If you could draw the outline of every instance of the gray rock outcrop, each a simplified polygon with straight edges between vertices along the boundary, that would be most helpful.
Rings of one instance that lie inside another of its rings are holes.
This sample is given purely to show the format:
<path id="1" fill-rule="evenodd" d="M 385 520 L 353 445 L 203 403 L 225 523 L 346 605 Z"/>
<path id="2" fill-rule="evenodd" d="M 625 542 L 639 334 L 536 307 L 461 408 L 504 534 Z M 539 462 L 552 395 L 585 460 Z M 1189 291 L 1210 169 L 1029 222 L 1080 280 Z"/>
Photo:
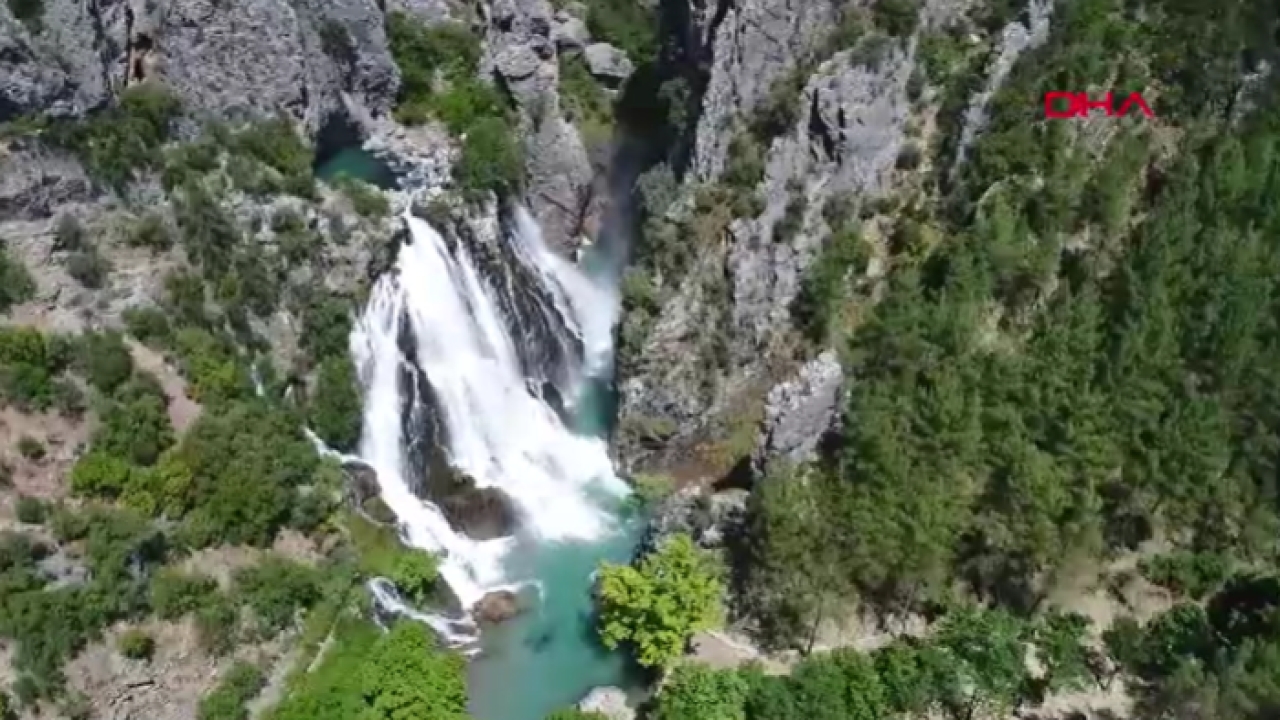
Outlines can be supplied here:
<path id="1" fill-rule="evenodd" d="M 478 601 L 471 611 L 476 620 L 483 623 L 492 624 L 500 623 L 515 617 L 521 612 L 521 606 L 519 598 L 514 592 L 507 590 L 498 590 L 486 594 Z"/>
<path id="2" fill-rule="evenodd" d="M 8 5 L 0 8 L 0 122 L 36 112 L 57 116 L 77 116 L 103 104 L 111 97 L 112 70 L 118 68 L 120 81 L 124 73 L 124 33 L 109 36 L 98 29 L 99 19 L 106 22 L 105 27 L 123 26 L 110 20 L 124 16 L 125 4 L 116 0 L 94 5 L 68 0 L 46 0 L 39 18 L 23 20 L 14 17 Z M 91 7 L 99 13 L 97 18 L 90 12 Z"/>
<path id="3" fill-rule="evenodd" d="M 634 66 L 625 52 L 607 43 L 594 43 L 586 47 L 584 51 L 584 58 L 591 73 L 596 76 L 607 80 L 615 84 L 619 84 L 627 79 L 634 71 Z"/>
<path id="4" fill-rule="evenodd" d="M 790 308 L 804 275 L 832 228 L 826 227 L 822 211 L 825 200 L 844 192 L 863 197 L 880 195 L 901 149 L 909 108 L 905 88 L 914 64 L 909 54 L 895 47 L 874 67 L 854 60 L 854 51 L 843 51 L 819 67 L 798 100 L 802 107 L 795 130 L 775 141 L 767 163 L 763 194 L 768 201 L 761 217 L 735 225 L 729 263 L 733 289 L 733 317 L 738 339 L 733 353 L 740 362 L 748 361 L 790 324 Z M 799 225 L 790 237 L 780 237 L 779 228 L 792 203 L 800 204 Z"/>
<path id="5" fill-rule="evenodd" d="M 965 119 L 953 169 L 964 163 L 968 150 L 976 137 L 985 127 L 987 119 L 986 108 L 990 100 L 1003 84 L 1017 59 L 1025 52 L 1043 44 L 1048 37 L 1053 6 L 1051 0 L 1031 0 L 1027 7 L 1027 24 L 1019 20 L 1009 23 L 1002 31 L 996 56 L 989 67 L 985 86 L 971 100 L 965 114 Z"/>
<path id="6" fill-rule="evenodd" d="M 794 325 L 790 310 L 805 277 L 832 231 L 824 211 L 829 200 L 840 197 L 872 198 L 886 191 L 905 141 L 910 105 L 906 90 L 915 62 L 910 42 L 865 37 L 867 45 L 841 51 L 819 64 L 795 98 L 794 122 L 766 147 L 764 178 L 753 194 L 765 202 L 760 215 L 733 220 L 721 242 L 709 242 L 688 268 L 673 296 L 663 303 L 634 363 L 640 370 L 620 382 L 623 427 L 664 417 L 678 429 L 675 436 L 655 450 L 619 448 L 630 468 L 671 467 L 672 455 L 699 446 L 699 435 L 716 422 L 722 427 L 744 423 L 743 405 L 757 401 L 795 366 L 785 350 Z M 772 35 L 753 52 L 739 45 L 758 35 L 749 29 L 715 44 L 729 43 L 727 55 L 717 55 L 697 134 L 696 173 L 686 183 L 675 213 L 687 212 L 697 181 L 718 179 L 729 134 L 710 128 L 750 116 L 760 98 L 747 69 L 757 56 L 772 57 L 772 64 L 755 72 L 782 75 L 796 62 L 778 55 L 785 49 L 817 44 L 823 33 L 813 27 L 806 8 L 792 23 L 806 23 L 814 38 L 800 32 L 785 45 Z M 709 373 L 704 337 L 718 334 L 728 361 L 722 360 L 719 374 Z M 761 13 L 757 0 L 731 12 L 717 32 L 743 27 L 734 14 Z M 716 77 L 724 63 L 734 67 L 722 70 L 738 84 L 716 90 Z"/>
<path id="7" fill-rule="evenodd" d="M 789 0 L 745 0 L 731 5 L 718 25 L 707 29 L 714 34 L 709 43 L 714 62 L 702 104 L 702 115 L 697 129 L 694 175 L 700 179 L 709 180 L 718 177 L 723 170 L 735 118 L 743 117 L 767 97 L 775 83 L 796 67 L 802 55 L 816 47 L 834 23 L 833 4 L 824 2 L 793 2 Z"/>
<path id="8" fill-rule="evenodd" d="M 50 217 L 61 206 L 89 201 L 94 193 L 93 185 L 79 162 L 68 156 L 48 149 L 33 141 L 14 141 L 6 151 L 0 150 L 0 218 L 12 220 L 35 220 Z"/>
<path id="9" fill-rule="evenodd" d="M 312 136 L 331 120 L 361 114 L 347 108 L 348 104 L 358 105 L 374 116 L 389 112 L 399 85 L 399 72 L 391 58 L 385 34 L 383 14 L 374 0 L 344 0 L 322 3 L 317 0 L 293 3 L 282 0 L 246 0 L 230 3 L 207 0 L 173 0 L 152 14 L 140 17 L 135 34 L 150 32 L 156 55 L 156 72 L 178 94 L 187 110 L 227 118 L 271 116 L 282 110 L 297 118 Z"/>
<path id="10" fill-rule="evenodd" d="M 582 50 L 590 41 L 590 34 L 586 25 L 582 20 L 562 10 L 556 13 L 552 36 L 560 50 Z"/>
<path id="11" fill-rule="evenodd" d="M 634 720 L 637 712 L 629 706 L 626 691 L 616 687 L 606 686 L 594 688 L 578 703 L 577 707 L 580 711 L 599 713 L 609 720 Z"/>
<path id="12" fill-rule="evenodd" d="M 745 519 L 749 492 L 741 489 L 733 489 L 717 492 L 711 492 L 699 486 L 691 486 L 666 497 L 653 512 L 642 546 L 642 553 L 654 550 L 667 538 L 676 534 L 688 534 L 697 545 L 705 549 L 716 549 L 724 546 L 728 538 L 739 532 Z"/>
<path id="13" fill-rule="evenodd" d="M 119 0 L 88 4 L 69 0 L 46 0 L 40 21 L 20 22 L 4 7 L 0 13 L 0 122 L 29 112 L 76 117 L 105 104 L 128 84 L 154 75 L 162 79 L 193 116 L 232 119 L 269 116 L 288 111 L 312 136 L 336 116 L 384 115 L 390 109 L 399 85 L 399 73 L 388 51 L 383 12 L 375 0 L 298 0 L 246 0 L 232 3 L 209 0 L 163 0 L 153 3 Z"/>
<path id="14" fill-rule="evenodd" d="M 521 132 L 525 147 L 526 171 L 531 189 L 527 201 L 548 242 L 568 256 L 575 247 L 590 205 L 594 172 L 584 144 L 575 127 L 563 118 L 558 90 L 559 72 L 551 6 L 544 0 L 494 0 L 490 9 L 490 22 L 486 46 L 488 54 L 481 71 L 491 71 L 500 77 L 520 111 Z"/>
<path id="15" fill-rule="evenodd" d="M 764 426 L 753 455 L 753 465 L 760 476 L 767 474 L 773 464 L 780 460 L 795 465 L 812 460 L 822 437 L 830 428 L 837 415 L 844 375 L 834 351 L 827 350 L 801 368 L 797 377 L 775 386 L 767 396 Z"/>

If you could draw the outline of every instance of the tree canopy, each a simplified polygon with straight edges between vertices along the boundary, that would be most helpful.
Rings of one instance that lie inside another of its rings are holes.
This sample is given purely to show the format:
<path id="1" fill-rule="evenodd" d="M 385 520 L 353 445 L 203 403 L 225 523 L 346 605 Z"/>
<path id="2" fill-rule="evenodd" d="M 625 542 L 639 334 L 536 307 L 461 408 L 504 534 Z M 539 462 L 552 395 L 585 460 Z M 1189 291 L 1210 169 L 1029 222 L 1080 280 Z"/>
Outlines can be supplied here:
<path id="1" fill-rule="evenodd" d="M 637 566 L 605 564 L 599 570 L 597 595 L 600 636 L 607 647 L 615 647 L 625 642 L 633 647 L 639 663 L 652 667 L 664 667 L 682 654 L 689 639 L 694 633 L 715 626 L 723 616 L 722 599 L 724 589 L 719 570 L 712 559 L 697 547 L 688 535 L 678 534 L 668 538 L 652 553 L 643 558 Z"/>

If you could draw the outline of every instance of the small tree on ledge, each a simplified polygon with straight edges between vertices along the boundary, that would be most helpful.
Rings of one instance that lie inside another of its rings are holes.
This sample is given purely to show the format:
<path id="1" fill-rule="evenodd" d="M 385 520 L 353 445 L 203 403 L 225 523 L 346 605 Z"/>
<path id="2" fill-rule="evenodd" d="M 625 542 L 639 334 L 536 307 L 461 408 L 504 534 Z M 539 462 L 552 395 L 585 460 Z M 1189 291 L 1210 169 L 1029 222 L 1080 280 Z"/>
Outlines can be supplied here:
<path id="1" fill-rule="evenodd" d="M 714 559 L 696 546 L 687 534 L 676 534 L 664 541 L 659 549 L 642 559 L 638 566 L 602 564 L 599 576 L 599 630 L 603 643 L 611 649 L 628 642 L 634 649 L 638 662 L 650 668 L 663 668 L 682 655 L 689 639 L 695 633 L 718 625 L 723 617 L 721 573 Z"/>

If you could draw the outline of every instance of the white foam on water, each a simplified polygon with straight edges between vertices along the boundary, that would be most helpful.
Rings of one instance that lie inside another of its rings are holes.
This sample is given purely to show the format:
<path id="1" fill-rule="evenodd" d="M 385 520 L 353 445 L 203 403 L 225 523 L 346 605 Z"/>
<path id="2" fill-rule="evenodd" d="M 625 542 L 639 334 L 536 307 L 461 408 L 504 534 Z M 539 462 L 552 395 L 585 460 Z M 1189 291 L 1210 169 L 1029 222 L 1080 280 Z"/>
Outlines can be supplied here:
<path id="1" fill-rule="evenodd" d="M 489 591 L 514 587 L 505 576 L 502 560 L 515 541 L 512 537 L 480 542 L 454 531 L 438 507 L 416 496 L 409 487 L 401 412 L 408 389 L 401 387 L 404 358 L 398 340 L 402 321 L 408 323 L 418 346 L 412 362 L 426 374 L 449 438 L 447 452 L 453 465 L 471 476 L 479 487 L 498 487 L 515 502 L 523 531 L 539 541 L 592 541 L 615 529 L 613 516 L 591 500 L 593 489 L 621 497 L 630 491 L 615 473 L 603 440 L 575 435 L 543 400 L 529 390 L 509 328 L 491 287 L 481 277 L 463 242 L 452 250 L 426 221 L 404 213 L 412 241 L 401 248 L 395 269 L 378 280 L 352 336 L 352 350 L 365 387 L 364 427 L 358 457 L 376 470 L 383 500 L 397 516 L 411 545 L 442 554 L 441 575 L 467 609 Z M 535 222 L 523 210 L 516 212 L 515 253 L 550 291 L 567 330 L 583 340 L 589 365 L 595 355 L 607 362 L 615 304 L 611 291 L 597 287 L 574 266 L 547 249 Z"/>

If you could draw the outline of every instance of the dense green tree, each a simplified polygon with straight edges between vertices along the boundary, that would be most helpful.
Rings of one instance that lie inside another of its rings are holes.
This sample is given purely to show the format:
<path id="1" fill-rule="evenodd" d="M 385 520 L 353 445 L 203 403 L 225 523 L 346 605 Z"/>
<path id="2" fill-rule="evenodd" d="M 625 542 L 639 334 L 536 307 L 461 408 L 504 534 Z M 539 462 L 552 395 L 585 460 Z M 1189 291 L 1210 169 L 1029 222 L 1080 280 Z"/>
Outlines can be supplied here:
<path id="1" fill-rule="evenodd" d="M 464 720 L 466 704 L 465 682 L 463 673 L 465 665 L 461 656 L 437 648 L 429 630 L 422 624 L 402 619 L 376 644 L 361 672 L 363 692 L 367 708 L 362 717 L 371 720 Z"/>
<path id="2" fill-rule="evenodd" d="M 315 389 L 309 402 L 308 417 L 311 428 L 333 448 L 346 452 L 353 451 L 360 437 L 362 422 L 362 402 L 354 365 L 345 354 L 326 357 L 318 367 Z"/>
<path id="3" fill-rule="evenodd" d="M 29 272 L 19 259 L 13 257 L 8 253 L 8 248 L 4 247 L 0 252 L 0 313 L 7 313 L 11 307 L 29 300 L 35 294 L 36 286 Z"/>
<path id="4" fill-rule="evenodd" d="M 317 570 L 275 555 L 268 555 L 256 565 L 237 571 L 235 575 L 235 595 L 252 610 L 262 630 L 269 635 L 273 635 L 287 628 L 294 622 L 298 612 L 313 605 L 320 597 L 320 576 Z"/>
<path id="5" fill-rule="evenodd" d="M 288 519 L 297 488 L 310 482 L 320 464 L 314 448 L 304 437 L 295 418 L 258 401 L 233 404 L 223 411 L 205 412 L 175 448 L 164 481 L 165 502 L 177 513 L 184 516 L 188 540 L 198 545 L 220 542 L 267 544 Z"/>
<path id="6" fill-rule="evenodd" d="M 167 620 L 175 620 L 199 609 L 219 591 L 216 580 L 210 576 L 186 573 L 170 568 L 164 568 L 151 577 L 149 589 L 151 607 L 158 617 Z"/>
<path id="7" fill-rule="evenodd" d="M 723 588 L 718 569 L 709 557 L 695 545 L 689 535 L 677 534 L 668 538 L 655 551 L 641 559 L 637 566 L 603 564 L 599 571 L 598 589 L 599 629 L 603 643 L 612 648 L 624 642 L 633 647 L 639 663 L 651 667 L 665 667 L 682 654 L 689 639 L 694 633 L 715 626 L 723 617 L 722 600 Z"/>
<path id="8" fill-rule="evenodd" d="M 439 575 L 438 561 L 433 555 L 420 551 L 409 551 L 398 554 L 394 562 L 390 579 L 407 598 L 416 603 L 422 603 L 426 601 Z"/>
<path id="9" fill-rule="evenodd" d="M 124 338 L 117 332 L 84 333 L 79 342 L 79 362 L 92 386 L 109 395 L 133 375 L 133 356 L 129 354 L 129 348 L 124 345 Z"/>
<path id="10" fill-rule="evenodd" d="M 839 556 L 840 546 L 831 532 L 834 528 L 824 520 L 822 504 L 825 500 L 818 485 L 823 480 L 814 473 L 780 470 L 761 481 L 753 496 L 749 537 L 753 545 L 751 571 L 754 577 L 747 595 L 766 622 L 766 630 L 775 642 L 798 642 L 807 653 L 811 650 L 820 622 L 840 611 L 851 590 L 847 574 Z"/>
<path id="11" fill-rule="evenodd" d="M 747 679 L 733 670 L 719 670 L 695 662 L 677 666 L 659 692 L 655 720 L 745 720 L 744 707 L 749 687 Z"/>

